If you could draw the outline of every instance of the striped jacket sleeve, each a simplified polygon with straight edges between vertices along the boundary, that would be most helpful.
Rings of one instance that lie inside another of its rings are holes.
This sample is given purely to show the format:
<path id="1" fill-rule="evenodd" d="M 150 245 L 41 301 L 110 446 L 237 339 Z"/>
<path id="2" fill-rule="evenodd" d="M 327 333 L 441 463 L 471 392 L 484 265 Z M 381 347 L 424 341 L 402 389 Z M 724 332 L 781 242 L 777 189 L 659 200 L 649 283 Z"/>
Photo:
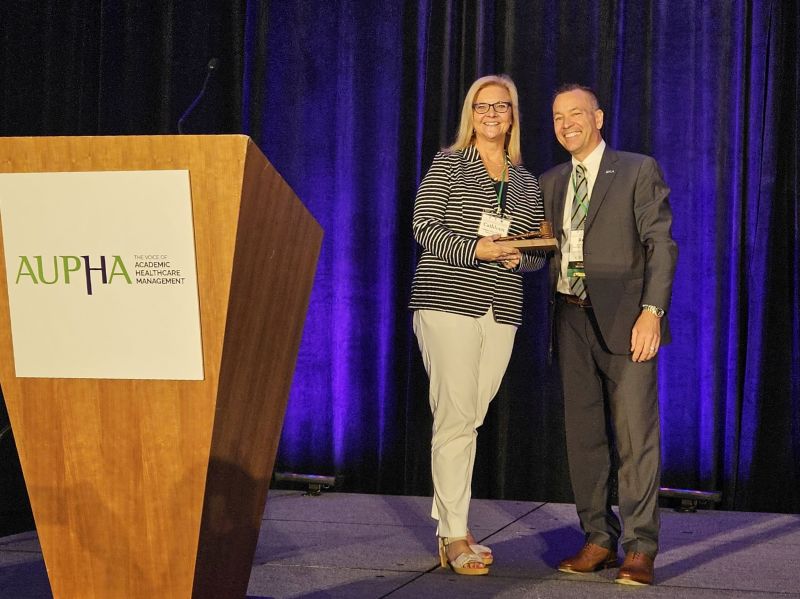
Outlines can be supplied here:
<path id="1" fill-rule="evenodd" d="M 456 266 L 477 267 L 479 262 L 474 255 L 478 241 L 477 236 L 458 233 L 445 224 L 445 215 L 451 189 L 451 170 L 458 158 L 454 155 L 448 155 L 440 152 L 435 156 L 431 167 L 421 183 L 416 196 L 413 214 L 412 225 L 414 236 L 418 243 L 429 252 L 448 263 Z"/>

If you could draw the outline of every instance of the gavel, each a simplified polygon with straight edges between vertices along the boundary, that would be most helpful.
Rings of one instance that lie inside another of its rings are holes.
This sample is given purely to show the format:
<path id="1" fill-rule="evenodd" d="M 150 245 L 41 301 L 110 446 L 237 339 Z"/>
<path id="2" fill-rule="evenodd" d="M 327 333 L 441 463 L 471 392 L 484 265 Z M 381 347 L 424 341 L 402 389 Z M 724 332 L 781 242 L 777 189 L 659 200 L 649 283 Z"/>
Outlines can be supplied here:
<path id="1" fill-rule="evenodd" d="M 545 220 L 541 220 L 538 231 L 532 231 L 525 233 L 505 237 L 497 238 L 497 242 L 522 240 L 539 238 L 546 239 L 554 238 L 551 222 Z"/>

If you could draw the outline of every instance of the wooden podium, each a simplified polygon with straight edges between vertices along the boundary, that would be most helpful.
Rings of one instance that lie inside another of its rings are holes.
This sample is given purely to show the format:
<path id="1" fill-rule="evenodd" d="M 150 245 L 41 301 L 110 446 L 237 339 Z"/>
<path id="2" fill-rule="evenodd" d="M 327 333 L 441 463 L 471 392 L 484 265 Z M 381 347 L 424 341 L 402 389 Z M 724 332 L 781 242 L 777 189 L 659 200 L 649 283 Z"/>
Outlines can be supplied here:
<path id="1" fill-rule="evenodd" d="M 190 175 L 203 352 L 204 381 L 16 378 L 13 358 L 5 257 L 0 254 L 0 382 L 10 416 L 52 590 L 55 599 L 243 598 L 247 587 L 323 233 L 319 225 L 248 137 L 239 135 L 188 136 L 0 138 L 0 173 L 189 169 Z"/>

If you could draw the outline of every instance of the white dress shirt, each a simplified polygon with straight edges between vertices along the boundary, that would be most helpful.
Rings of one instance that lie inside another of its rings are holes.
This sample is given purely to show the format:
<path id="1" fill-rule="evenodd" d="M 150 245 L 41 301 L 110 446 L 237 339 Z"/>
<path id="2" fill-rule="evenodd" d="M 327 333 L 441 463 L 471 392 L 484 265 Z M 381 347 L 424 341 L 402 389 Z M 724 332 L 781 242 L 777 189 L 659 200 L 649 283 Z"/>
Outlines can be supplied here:
<path id="1" fill-rule="evenodd" d="M 565 294 L 571 294 L 567 272 L 569 260 L 569 240 L 571 228 L 571 216 L 574 193 L 572 182 L 575 175 L 575 167 L 579 164 L 583 164 L 586 170 L 588 200 L 590 204 L 594 184 L 597 178 L 603 153 L 606 145 L 603 139 L 582 163 L 574 158 L 572 160 L 573 169 L 567 189 L 562 223 L 563 227 L 563 234 L 561 246 L 561 269 L 556 291 Z"/>

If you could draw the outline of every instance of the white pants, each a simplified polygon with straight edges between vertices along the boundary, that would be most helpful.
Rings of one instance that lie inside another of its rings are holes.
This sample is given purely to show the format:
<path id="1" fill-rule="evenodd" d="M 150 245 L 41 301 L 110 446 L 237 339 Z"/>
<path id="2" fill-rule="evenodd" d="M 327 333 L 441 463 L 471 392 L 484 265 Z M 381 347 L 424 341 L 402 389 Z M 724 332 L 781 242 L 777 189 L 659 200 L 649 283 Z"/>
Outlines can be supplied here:
<path id="1" fill-rule="evenodd" d="M 477 318 L 430 310 L 416 310 L 413 316 L 413 328 L 419 344 L 424 364 L 430 380 L 429 400 L 433 416 L 433 428 L 431 452 L 434 495 L 431 516 L 438 521 L 437 535 L 445 537 L 460 537 L 466 535 L 473 468 L 476 450 L 477 428 L 482 424 L 490 402 L 497 392 L 509 361 L 517 326 L 497 323 L 491 309 L 485 315 Z"/>

